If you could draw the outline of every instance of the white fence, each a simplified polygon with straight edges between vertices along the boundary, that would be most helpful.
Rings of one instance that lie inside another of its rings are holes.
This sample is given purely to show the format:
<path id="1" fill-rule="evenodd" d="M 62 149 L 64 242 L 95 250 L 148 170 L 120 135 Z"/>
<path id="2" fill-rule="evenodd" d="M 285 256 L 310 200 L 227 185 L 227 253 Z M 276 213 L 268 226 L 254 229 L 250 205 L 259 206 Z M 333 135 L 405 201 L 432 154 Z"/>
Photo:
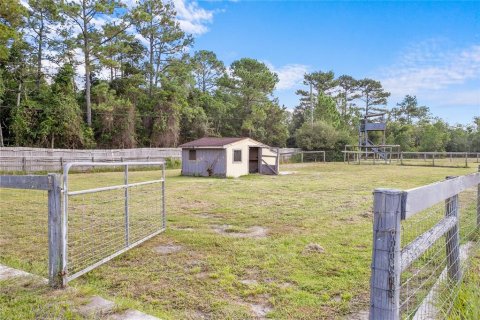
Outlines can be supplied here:
<path id="1" fill-rule="evenodd" d="M 150 162 L 163 161 L 168 158 L 175 159 L 181 159 L 181 149 L 177 148 L 140 148 L 136 149 L 86 150 L 52 149 L 12 147 L 0 148 L 0 172 L 60 172 L 65 164 L 69 162 L 120 162 L 135 161 Z"/>
<path id="2" fill-rule="evenodd" d="M 373 258 L 372 258 L 370 319 L 431 319 L 446 318 L 452 309 L 458 286 L 462 279 L 462 264 L 466 265 L 469 248 L 479 243 L 480 210 L 480 172 L 460 177 L 450 177 L 444 181 L 406 191 L 383 189 L 374 190 Z"/>

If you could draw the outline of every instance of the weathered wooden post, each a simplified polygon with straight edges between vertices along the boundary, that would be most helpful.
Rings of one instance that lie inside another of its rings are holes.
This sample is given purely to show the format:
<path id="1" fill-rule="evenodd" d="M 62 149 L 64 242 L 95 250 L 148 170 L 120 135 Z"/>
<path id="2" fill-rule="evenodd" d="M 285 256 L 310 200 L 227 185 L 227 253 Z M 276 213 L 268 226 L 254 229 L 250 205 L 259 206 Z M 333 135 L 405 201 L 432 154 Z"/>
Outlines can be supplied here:
<path id="1" fill-rule="evenodd" d="M 60 174 L 48 174 L 49 183 L 51 188 L 48 191 L 48 230 L 49 252 L 48 268 L 49 272 L 49 284 L 55 288 L 62 288 L 66 286 L 66 266 L 64 265 L 63 248 L 66 238 L 62 226 L 61 192 Z"/>
<path id="2" fill-rule="evenodd" d="M 445 217 L 456 217 L 456 224 L 445 234 L 446 244 L 447 269 L 448 275 L 450 280 L 457 282 L 461 279 L 460 259 L 459 242 L 460 244 L 459 233 L 458 206 L 458 194 L 445 200 Z M 447 179 L 453 179 L 457 177 L 452 176 L 448 176 Z"/>
<path id="3" fill-rule="evenodd" d="M 468 168 L 468 153 L 465 153 L 465 167 Z"/>
<path id="4" fill-rule="evenodd" d="M 277 147 L 276 150 L 275 166 L 275 170 L 277 175 L 279 174 L 280 155 L 280 148 Z"/>
<path id="5" fill-rule="evenodd" d="M 435 152 L 433 152 L 432 155 L 433 167 L 435 167 Z"/>
<path id="6" fill-rule="evenodd" d="M 374 191 L 374 214 L 373 237 L 373 250 L 371 270 L 370 293 L 370 320 L 384 319 L 395 320 L 400 319 L 400 291 L 401 259 L 401 246 L 400 241 L 401 221 L 403 196 L 403 192 L 398 190 L 378 189 Z"/>
<path id="7" fill-rule="evenodd" d="M 404 151 L 400 152 L 400 157 L 401 165 L 403 165 L 403 152 Z"/>
<path id="8" fill-rule="evenodd" d="M 326 154 L 324 150 L 323 152 L 323 161 L 325 164 L 326 160 Z"/>
<path id="9" fill-rule="evenodd" d="M 303 151 L 301 151 L 301 163 L 303 163 Z"/>

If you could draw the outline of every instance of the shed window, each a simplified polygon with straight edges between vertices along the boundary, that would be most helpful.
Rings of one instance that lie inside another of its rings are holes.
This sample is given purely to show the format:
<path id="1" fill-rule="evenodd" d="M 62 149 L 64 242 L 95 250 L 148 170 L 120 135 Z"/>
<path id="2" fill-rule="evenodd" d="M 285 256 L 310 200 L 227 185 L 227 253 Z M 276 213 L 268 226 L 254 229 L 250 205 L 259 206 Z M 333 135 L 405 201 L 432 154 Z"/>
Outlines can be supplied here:
<path id="1" fill-rule="evenodd" d="M 189 150 L 189 160 L 197 160 L 196 154 L 196 150 Z"/>
<path id="2" fill-rule="evenodd" d="M 233 150 L 233 161 L 236 162 L 242 162 L 242 150 Z"/>

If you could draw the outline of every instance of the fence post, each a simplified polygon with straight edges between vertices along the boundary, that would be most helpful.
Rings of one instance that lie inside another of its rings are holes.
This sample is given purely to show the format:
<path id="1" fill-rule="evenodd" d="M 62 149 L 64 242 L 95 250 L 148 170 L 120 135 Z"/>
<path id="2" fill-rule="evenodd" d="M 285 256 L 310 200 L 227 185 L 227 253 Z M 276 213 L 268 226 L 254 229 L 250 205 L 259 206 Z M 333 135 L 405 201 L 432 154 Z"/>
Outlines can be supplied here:
<path id="1" fill-rule="evenodd" d="M 326 155 L 324 150 L 323 152 L 323 161 L 325 164 L 326 160 Z"/>
<path id="2" fill-rule="evenodd" d="M 301 153 L 301 163 L 303 163 L 303 150 Z"/>
<path id="3" fill-rule="evenodd" d="M 435 167 L 435 153 L 432 153 L 432 155 L 433 167 Z"/>
<path id="4" fill-rule="evenodd" d="M 162 223 L 164 230 L 166 227 L 166 209 L 165 190 L 165 181 L 166 177 L 165 170 L 165 164 L 162 164 Z"/>
<path id="5" fill-rule="evenodd" d="M 51 188 L 48 192 L 48 230 L 49 252 L 49 258 L 48 262 L 49 266 L 49 284 L 55 288 L 64 288 L 66 285 L 66 266 L 64 265 L 63 252 L 65 241 L 65 235 L 63 234 L 62 221 L 61 198 L 61 189 L 60 174 L 48 174 L 49 180 L 51 184 Z"/>
<path id="6" fill-rule="evenodd" d="M 275 169 L 277 175 L 279 174 L 279 170 L 280 158 L 280 148 L 276 148 Z"/>
<path id="7" fill-rule="evenodd" d="M 401 165 L 403 165 L 403 152 L 400 152 L 400 157 Z"/>
<path id="8" fill-rule="evenodd" d="M 465 153 L 465 167 L 468 168 L 468 153 Z"/>
<path id="9" fill-rule="evenodd" d="M 125 218 L 124 216 L 125 222 L 125 247 L 128 247 L 130 243 L 129 238 L 129 229 L 130 225 L 129 220 L 129 188 L 128 184 L 129 184 L 128 178 L 129 172 L 129 168 L 128 164 L 124 166 L 124 179 L 125 189 L 124 193 L 125 197 L 124 208 L 124 212 Z"/>
<path id="10" fill-rule="evenodd" d="M 403 192 L 398 190 L 378 189 L 374 191 L 374 214 L 373 237 L 373 250 L 371 270 L 370 291 L 370 320 L 382 319 L 397 320 L 400 318 L 400 301 L 401 249 L 400 244 L 401 218 L 403 207 Z"/>
<path id="11" fill-rule="evenodd" d="M 478 184 L 477 191 L 477 228 L 479 228 L 480 226 L 480 184 Z M 478 170 L 480 173 L 480 166 L 479 164 Z"/>
<path id="12" fill-rule="evenodd" d="M 453 216 L 457 218 L 457 221 L 454 227 L 451 228 L 446 234 L 446 246 L 447 268 L 449 279 L 450 279 L 456 282 L 460 281 L 461 277 L 460 263 L 459 240 L 459 231 L 458 208 L 458 194 L 445 200 L 445 217 Z M 447 179 L 451 179 L 456 178 L 453 176 L 448 176 Z"/>

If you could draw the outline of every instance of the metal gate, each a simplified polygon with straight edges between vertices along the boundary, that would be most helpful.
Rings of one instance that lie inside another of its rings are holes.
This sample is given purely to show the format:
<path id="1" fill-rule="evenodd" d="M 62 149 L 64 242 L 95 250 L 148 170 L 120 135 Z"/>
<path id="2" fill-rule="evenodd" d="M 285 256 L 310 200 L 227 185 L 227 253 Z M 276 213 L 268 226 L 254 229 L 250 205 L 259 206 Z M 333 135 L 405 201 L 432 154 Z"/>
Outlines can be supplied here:
<path id="1" fill-rule="evenodd" d="M 112 163 L 74 162 L 65 165 L 63 172 L 63 205 L 61 235 L 61 266 L 59 266 L 63 284 L 84 274 L 165 230 L 166 225 L 165 206 L 165 162 L 116 162 Z M 70 173 L 75 170 L 89 173 L 75 174 Z M 118 168 L 124 169 L 119 173 Z"/>

